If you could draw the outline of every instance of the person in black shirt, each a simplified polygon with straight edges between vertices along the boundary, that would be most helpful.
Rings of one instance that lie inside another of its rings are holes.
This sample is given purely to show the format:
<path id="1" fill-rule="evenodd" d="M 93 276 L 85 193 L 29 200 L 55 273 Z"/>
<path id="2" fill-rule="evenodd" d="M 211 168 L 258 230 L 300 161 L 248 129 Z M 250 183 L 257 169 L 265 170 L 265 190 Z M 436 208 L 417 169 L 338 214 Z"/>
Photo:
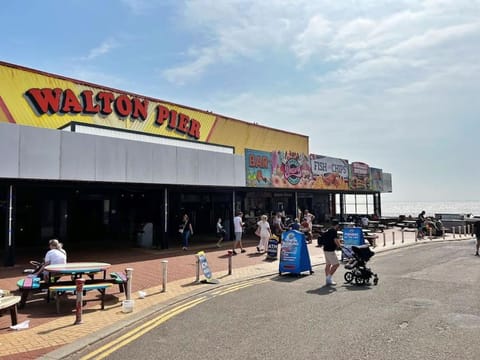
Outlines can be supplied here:
<path id="1" fill-rule="evenodd" d="M 338 222 L 333 222 L 331 227 L 323 236 L 323 247 L 325 259 L 325 265 L 326 285 L 336 285 L 332 278 L 333 275 L 339 266 L 339 261 L 335 252 L 335 250 L 341 246 L 340 238 L 339 240 L 337 233 L 339 229 L 339 225 Z"/>

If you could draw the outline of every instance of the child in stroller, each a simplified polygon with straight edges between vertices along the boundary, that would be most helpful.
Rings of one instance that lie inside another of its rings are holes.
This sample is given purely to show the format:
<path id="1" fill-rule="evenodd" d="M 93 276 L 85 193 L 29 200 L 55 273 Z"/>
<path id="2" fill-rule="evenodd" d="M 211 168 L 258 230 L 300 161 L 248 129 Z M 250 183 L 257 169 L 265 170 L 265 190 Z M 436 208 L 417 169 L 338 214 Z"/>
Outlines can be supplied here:
<path id="1" fill-rule="evenodd" d="M 347 259 L 349 259 L 348 263 L 345 265 L 345 269 L 350 270 L 345 273 L 344 278 L 346 283 L 350 283 L 354 280 L 357 285 L 370 284 L 370 280 L 373 276 L 373 284 L 376 285 L 378 284 L 378 278 L 377 274 L 372 272 L 371 269 L 366 266 L 366 264 L 375 253 L 371 250 L 368 245 L 362 245 L 360 246 L 352 246 L 351 250 L 346 247 L 342 247 L 342 252 Z"/>

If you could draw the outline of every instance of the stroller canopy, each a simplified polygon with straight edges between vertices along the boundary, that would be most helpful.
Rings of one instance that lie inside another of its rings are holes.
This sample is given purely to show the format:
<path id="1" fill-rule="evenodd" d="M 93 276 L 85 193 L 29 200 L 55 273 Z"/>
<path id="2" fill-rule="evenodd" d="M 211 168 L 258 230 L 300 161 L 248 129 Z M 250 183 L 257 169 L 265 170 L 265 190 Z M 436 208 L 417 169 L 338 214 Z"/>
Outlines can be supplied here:
<path id="1" fill-rule="evenodd" d="M 366 262 L 375 254 L 369 247 L 368 245 L 364 245 L 360 246 L 352 246 L 352 250 L 357 257 Z"/>

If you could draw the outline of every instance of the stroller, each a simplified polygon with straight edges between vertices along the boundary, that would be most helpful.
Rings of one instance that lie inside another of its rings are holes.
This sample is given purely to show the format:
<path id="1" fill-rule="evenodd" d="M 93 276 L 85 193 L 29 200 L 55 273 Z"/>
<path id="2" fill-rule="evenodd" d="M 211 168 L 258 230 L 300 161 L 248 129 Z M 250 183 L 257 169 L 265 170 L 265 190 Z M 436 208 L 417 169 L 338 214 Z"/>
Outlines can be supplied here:
<path id="1" fill-rule="evenodd" d="M 373 284 L 376 285 L 378 284 L 378 278 L 377 274 L 372 272 L 371 269 L 366 266 L 366 264 L 375 253 L 371 250 L 368 245 L 362 245 L 360 246 L 352 246 L 351 249 L 344 247 L 341 248 L 343 255 L 349 260 L 345 267 L 348 271 L 344 274 L 344 279 L 346 283 L 350 283 L 354 280 L 357 285 L 362 285 L 369 284 L 372 277 L 373 277 Z"/>

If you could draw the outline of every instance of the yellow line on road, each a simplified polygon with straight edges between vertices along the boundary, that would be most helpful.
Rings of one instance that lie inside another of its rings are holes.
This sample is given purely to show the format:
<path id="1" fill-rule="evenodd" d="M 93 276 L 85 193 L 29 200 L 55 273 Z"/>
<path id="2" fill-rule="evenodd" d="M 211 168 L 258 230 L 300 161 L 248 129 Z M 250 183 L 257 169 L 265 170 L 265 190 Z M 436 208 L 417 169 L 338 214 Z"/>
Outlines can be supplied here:
<path id="1" fill-rule="evenodd" d="M 194 300 L 170 310 L 163 314 L 126 333 L 117 339 L 105 345 L 81 358 L 81 360 L 86 360 L 94 358 L 97 359 L 102 359 L 106 357 L 110 354 L 141 336 L 156 327 L 162 323 L 179 314 L 205 301 L 207 297 L 201 297 L 201 298 Z"/>
<path id="2" fill-rule="evenodd" d="M 202 296 L 202 297 L 178 306 L 152 319 L 130 331 L 81 358 L 81 360 L 98 359 L 103 359 L 120 348 L 135 340 L 151 330 L 175 316 L 189 309 L 194 307 L 207 300 L 207 296 Z M 268 281 L 268 279 L 252 279 L 254 280 L 234 285 L 227 288 L 211 293 L 213 296 L 220 296 L 257 284 Z"/>

